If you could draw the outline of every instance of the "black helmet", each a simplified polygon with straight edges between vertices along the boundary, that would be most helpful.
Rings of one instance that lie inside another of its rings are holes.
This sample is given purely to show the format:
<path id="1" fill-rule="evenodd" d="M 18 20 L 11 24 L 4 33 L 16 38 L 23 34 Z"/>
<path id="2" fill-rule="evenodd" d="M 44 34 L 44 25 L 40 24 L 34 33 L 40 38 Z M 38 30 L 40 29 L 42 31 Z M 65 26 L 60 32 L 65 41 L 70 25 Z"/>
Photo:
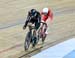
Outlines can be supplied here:
<path id="1" fill-rule="evenodd" d="M 31 9 L 31 11 L 30 12 L 32 17 L 36 17 L 37 13 L 36 14 L 36 9 Z"/>

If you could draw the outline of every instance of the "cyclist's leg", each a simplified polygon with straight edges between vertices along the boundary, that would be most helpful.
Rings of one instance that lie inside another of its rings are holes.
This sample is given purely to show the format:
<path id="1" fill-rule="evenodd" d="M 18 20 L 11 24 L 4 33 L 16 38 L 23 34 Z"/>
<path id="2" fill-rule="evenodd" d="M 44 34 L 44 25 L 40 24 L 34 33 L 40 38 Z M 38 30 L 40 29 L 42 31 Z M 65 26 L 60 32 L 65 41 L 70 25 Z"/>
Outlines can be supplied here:
<path id="1" fill-rule="evenodd" d="M 34 46 L 38 43 L 37 32 L 38 28 L 40 27 L 40 23 L 36 22 L 35 24 L 35 28 L 33 34 L 34 32 L 33 36 L 34 34 L 33 43 L 34 41 L 33 46 Z"/>
<path id="2" fill-rule="evenodd" d="M 36 21 L 35 26 L 36 31 L 39 29 L 40 25 L 41 24 L 37 22 Z"/>
<path id="3" fill-rule="evenodd" d="M 37 37 L 39 26 L 40 28 L 40 23 L 36 22 L 35 25 L 35 29 L 36 35 Z"/>
<path id="4" fill-rule="evenodd" d="M 48 32 L 47 31 L 48 26 L 46 24 L 45 27 L 44 32 Z"/>
<path id="5" fill-rule="evenodd" d="M 35 47 L 36 43 L 36 30 L 34 28 L 32 38 L 32 48 Z"/>
<path id="6" fill-rule="evenodd" d="M 43 44 L 47 35 L 46 31 L 47 33 L 47 25 L 43 24 L 42 25 L 42 32 L 43 30 L 42 35 L 42 42 Z M 47 23 L 45 21 L 42 22 Z"/>
<path id="7" fill-rule="evenodd" d="M 44 24 L 42 24 L 42 27 L 46 27 L 44 29 L 45 34 L 48 34 L 47 30 L 48 26 Z M 44 22 L 43 20 L 41 21 L 47 24 L 45 20 Z"/>

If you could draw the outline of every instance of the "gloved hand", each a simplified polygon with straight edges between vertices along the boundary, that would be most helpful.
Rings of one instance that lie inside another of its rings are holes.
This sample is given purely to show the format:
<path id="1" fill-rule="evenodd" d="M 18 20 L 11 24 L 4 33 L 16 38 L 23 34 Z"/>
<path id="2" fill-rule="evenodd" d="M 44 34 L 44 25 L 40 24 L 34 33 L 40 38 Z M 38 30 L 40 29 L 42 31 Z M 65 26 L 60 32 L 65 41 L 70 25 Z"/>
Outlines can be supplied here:
<path id="1" fill-rule="evenodd" d="M 25 25 L 24 27 L 23 25 L 23 30 L 26 29 Z"/>

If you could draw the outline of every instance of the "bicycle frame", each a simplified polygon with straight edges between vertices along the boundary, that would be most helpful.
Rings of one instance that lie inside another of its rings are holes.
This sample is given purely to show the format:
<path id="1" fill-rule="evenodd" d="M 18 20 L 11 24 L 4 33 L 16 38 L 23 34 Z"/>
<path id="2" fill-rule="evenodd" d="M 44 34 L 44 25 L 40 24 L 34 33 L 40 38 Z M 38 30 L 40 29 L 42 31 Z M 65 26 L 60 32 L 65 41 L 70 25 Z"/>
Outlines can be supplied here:
<path id="1" fill-rule="evenodd" d="M 36 41 L 35 37 L 36 39 L 35 34 L 35 29 L 34 26 L 28 25 L 29 29 L 29 33 L 28 31 L 25 41 L 25 45 L 24 46 L 25 50 L 29 50 L 28 49 L 30 45 L 30 43 L 32 43 L 32 47 L 35 47 L 37 39 Z M 32 30 L 33 28 L 34 30 Z"/>

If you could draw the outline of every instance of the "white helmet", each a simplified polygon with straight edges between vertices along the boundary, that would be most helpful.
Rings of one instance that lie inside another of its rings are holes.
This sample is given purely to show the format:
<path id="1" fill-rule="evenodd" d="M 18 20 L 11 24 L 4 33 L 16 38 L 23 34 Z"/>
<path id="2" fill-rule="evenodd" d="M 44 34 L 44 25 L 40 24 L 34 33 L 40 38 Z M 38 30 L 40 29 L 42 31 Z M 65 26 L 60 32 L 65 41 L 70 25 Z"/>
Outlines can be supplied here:
<path id="1" fill-rule="evenodd" d="M 48 8 L 43 8 L 43 13 L 48 13 L 49 9 L 48 11 Z"/>

